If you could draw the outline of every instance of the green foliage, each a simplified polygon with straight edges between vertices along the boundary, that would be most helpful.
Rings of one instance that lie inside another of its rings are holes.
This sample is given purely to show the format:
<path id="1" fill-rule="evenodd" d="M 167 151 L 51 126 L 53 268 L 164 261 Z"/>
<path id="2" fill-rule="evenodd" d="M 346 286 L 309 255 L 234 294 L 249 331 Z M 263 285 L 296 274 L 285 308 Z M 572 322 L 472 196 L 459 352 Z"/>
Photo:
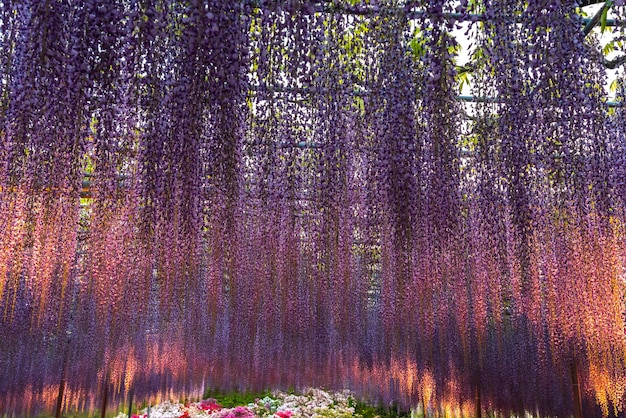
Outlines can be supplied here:
<path id="1" fill-rule="evenodd" d="M 604 56 L 606 56 L 613 52 L 618 51 L 622 51 L 624 48 L 625 43 L 624 42 L 623 38 L 619 37 L 621 38 L 616 38 L 609 41 L 602 47 L 602 52 Z"/>
<path id="2" fill-rule="evenodd" d="M 413 59 L 417 60 L 425 55 L 425 50 L 426 38 L 423 36 L 419 36 L 419 34 L 416 30 L 416 35 L 411 39 L 410 43 L 410 47 L 413 54 Z"/>
<path id="3" fill-rule="evenodd" d="M 349 402 L 349 406 L 354 407 L 355 413 L 363 418 L 393 418 L 410 417 L 411 413 L 408 411 L 404 411 L 398 410 L 398 408 L 394 406 L 387 408 L 380 405 L 374 406 L 358 400 L 355 400 L 351 398 Z"/>
<path id="4" fill-rule="evenodd" d="M 604 33 L 607 27 L 607 22 L 608 12 L 610 8 L 613 4 L 613 0 L 608 0 L 603 7 L 600 21 L 601 25 L 601 32 Z"/>
<path id="5" fill-rule="evenodd" d="M 355 96 L 354 103 L 354 107 L 358 110 L 360 115 L 363 116 L 365 115 L 365 103 L 363 98 L 359 96 Z"/>
<path id="6" fill-rule="evenodd" d="M 211 398 L 216 399 L 217 403 L 224 408 L 233 408 L 237 406 L 244 406 L 250 403 L 254 403 L 256 399 L 260 399 L 271 395 L 271 393 L 268 389 L 260 392 L 248 391 L 241 392 L 237 391 L 233 391 L 223 392 L 218 389 L 214 389 L 208 388 L 203 395 L 203 399 L 207 399 Z"/>
<path id="7" fill-rule="evenodd" d="M 609 42 L 602 48 L 602 52 L 605 56 L 609 54 L 615 50 L 615 46 L 613 42 Z"/>
<path id="8" fill-rule="evenodd" d="M 470 13 L 483 13 L 485 8 L 484 2 L 479 0 L 469 0 L 468 3 L 468 9 Z"/>
<path id="9" fill-rule="evenodd" d="M 464 86 L 470 83 L 470 77 L 473 71 L 473 67 L 470 65 L 463 66 L 456 66 L 456 78 L 459 85 L 459 92 L 462 92 Z"/>

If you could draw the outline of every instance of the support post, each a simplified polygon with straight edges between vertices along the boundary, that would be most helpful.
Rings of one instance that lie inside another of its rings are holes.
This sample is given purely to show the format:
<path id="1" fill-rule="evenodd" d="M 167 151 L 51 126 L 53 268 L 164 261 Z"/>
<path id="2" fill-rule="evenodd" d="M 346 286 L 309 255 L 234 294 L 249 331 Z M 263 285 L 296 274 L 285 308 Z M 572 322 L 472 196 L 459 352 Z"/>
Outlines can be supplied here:
<path id="1" fill-rule="evenodd" d="M 62 410 L 64 394 L 66 383 L 68 357 L 68 354 L 70 341 L 70 337 L 71 333 L 68 333 L 67 343 L 64 354 L 61 374 L 61 378 L 59 386 L 56 409 L 55 414 L 55 418 L 62 418 Z"/>
<path id="2" fill-rule="evenodd" d="M 62 377 L 59 385 L 59 389 L 56 408 L 55 417 L 56 418 L 62 418 L 62 409 L 63 401 L 65 386 L 65 372 Z"/>
<path id="3" fill-rule="evenodd" d="M 133 397 L 133 391 L 131 388 L 129 391 L 129 401 L 128 414 L 128 418 L 131 418 L 132 416 Z"/>
<path id="4" fill-rule="evenodd" d="M 571 367 L 572 389 L 573 400 L 574 406 L 574 418 L 583 418 L 582 405 L 582 399 L 580 389 L 579 376 L 578 372 L 577 363 L 573 360 Z"/>
<path id="5" fill-rule="evenodd" d="M 106 413 L 108 398 L 108 388 L 109 384 L 108 379 L 108 372 L 105 372 L 105 374 L 103 380 L 103 393 L 101 411 L 101 418 L 106 418 Z"/>

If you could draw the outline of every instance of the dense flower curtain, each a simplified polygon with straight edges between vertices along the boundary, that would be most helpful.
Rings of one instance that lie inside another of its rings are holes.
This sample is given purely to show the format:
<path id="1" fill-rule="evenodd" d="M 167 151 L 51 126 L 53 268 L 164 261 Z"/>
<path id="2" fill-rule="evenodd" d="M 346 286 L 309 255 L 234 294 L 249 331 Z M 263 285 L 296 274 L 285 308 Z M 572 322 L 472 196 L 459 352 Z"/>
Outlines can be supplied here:
<path id="1" fill-rule="evenodd" d="M 60 394 L 65 409 L 97 409 L 106 391 L 112 405 L 126 397 L 189 396 L 207 387 L 225 389 L 302 388 L 314 385 L 349 389 L 374 401 L 455 413 L 489 410 L 560 415 L 574 412 L 577 385 L 588 414 L 623 413 L 626 400 L 626 278 L 625 274 L 626 126 L 619 88 L 616 107 L 606 107 L 602 58 L 593 37 L 585 37 L 576 3 L 554 0 L 414 1 L 311 1 L 129 0 L 91 1 L 51 0 L 0 2 L 0 384 L 0 412 L 33 413 L 53 408 Z M 469 105 L 457 101 L 457 40 L 451 35 L 455 19 L 469 20 L 476 33 L 472 93 L 486 100 Z"/>

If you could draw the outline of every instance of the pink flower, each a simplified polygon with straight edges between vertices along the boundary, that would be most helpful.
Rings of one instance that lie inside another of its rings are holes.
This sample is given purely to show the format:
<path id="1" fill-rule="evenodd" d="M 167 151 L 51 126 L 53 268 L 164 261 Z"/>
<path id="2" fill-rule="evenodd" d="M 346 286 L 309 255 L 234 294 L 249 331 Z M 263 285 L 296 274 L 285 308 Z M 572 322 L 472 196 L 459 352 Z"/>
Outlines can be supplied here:
<path id="1" fill-rule="evenodd" d="M 291 417 L 293 414 L 293 412 L 291 411 L 278 411 L 274 414 L 277 416 L 281 418 L 291 418 Z"/>
<path id="2" fill-rule="evenodd" d="M 255 416 L 253 412 L 248 409 L 247 407 L 239 406 L 235 408 L 224 418 L 252 418 Z"/>

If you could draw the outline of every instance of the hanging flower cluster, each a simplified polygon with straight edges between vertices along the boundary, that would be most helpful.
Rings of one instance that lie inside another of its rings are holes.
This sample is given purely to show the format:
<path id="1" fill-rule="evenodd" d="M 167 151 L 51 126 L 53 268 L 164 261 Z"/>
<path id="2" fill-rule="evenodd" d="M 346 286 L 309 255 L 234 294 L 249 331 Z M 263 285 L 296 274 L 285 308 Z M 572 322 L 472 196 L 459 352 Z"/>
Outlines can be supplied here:
<path id="1" fill-rule="evenodd" d="M 606 109 L 602 60 L 591 36 L 586 39 L 574 3 L 556 0 L 408 1 L 140 0 L 0 2 L 0 369 L 0 411 L 35 412 L 41 406 L 50 410 L 60 396 L 63 408 L 94 409 L 106 397 L 111 406 L 132 391 L 137 397 L 196 393 L 205 385 L 223 388 L 345 387 L 385 404 L 478 411 L 482 408 L 510 413 L 571 414 L 578 400 L 589 414 L 623 413 L 626 403 L 626 159 L 626 126 L 623 108 Z M 475 49 L 474 94 L 492 99 L 466 106 L 458 101 L 452 14 L 464 20 L 482 14 Z"/>

